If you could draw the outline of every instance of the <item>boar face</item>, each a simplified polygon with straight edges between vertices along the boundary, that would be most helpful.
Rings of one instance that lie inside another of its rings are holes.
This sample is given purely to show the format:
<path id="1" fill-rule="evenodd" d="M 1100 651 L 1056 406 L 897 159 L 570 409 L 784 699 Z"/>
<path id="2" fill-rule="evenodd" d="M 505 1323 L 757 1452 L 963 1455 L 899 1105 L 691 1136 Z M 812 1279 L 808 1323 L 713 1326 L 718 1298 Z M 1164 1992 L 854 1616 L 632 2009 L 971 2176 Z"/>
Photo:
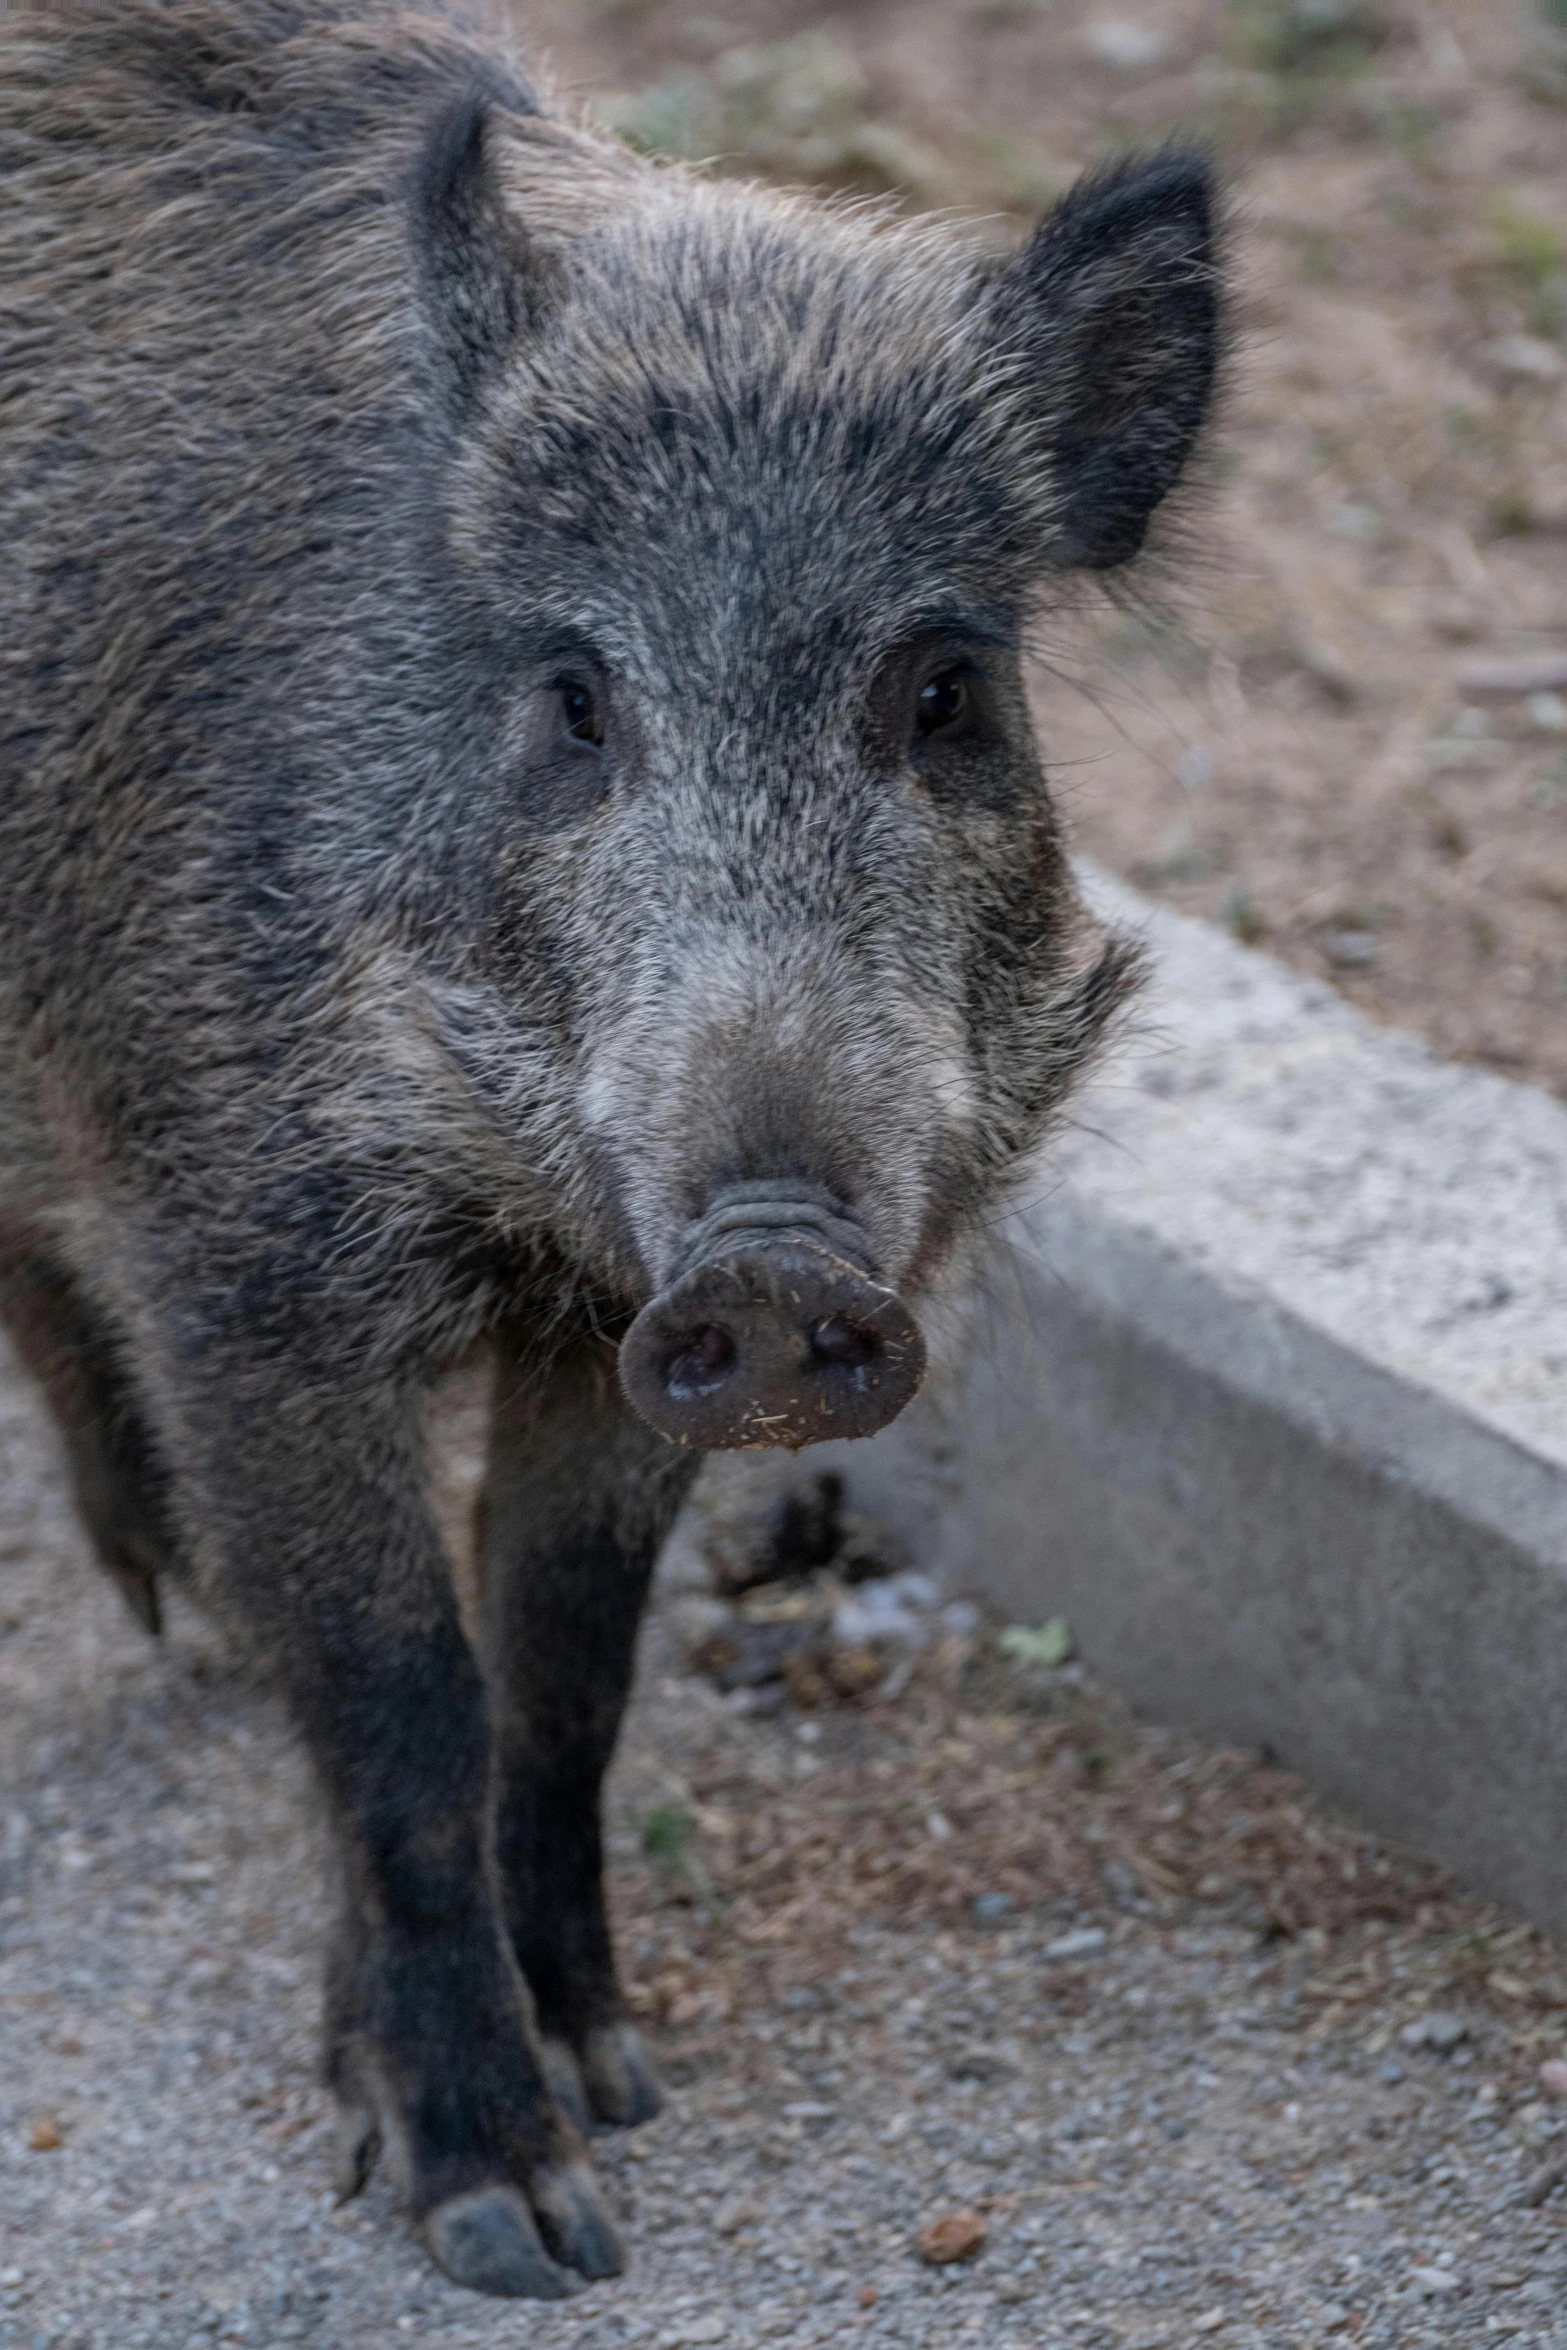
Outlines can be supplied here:
<path id="1" fill-rule="evenodd" d="M 1216 335 L 1205 172 L 1174 154 L 1088 182 L 1006 267 L 983 263 L 949 237 L 655 173 L 622 191 L 612 171 L 575 233 L 530 240 L 526 171 L 505 187 L 480 116 L 452 126 L 424 189 L 436 347 L 454 422 L 449 545 L 467 660 L 488 682 L 478 718 L 490 978 L 527 1029 L 550 1029 L 548 1107 L 533 1126 L 569 1248 L 643 1311 L 622 1362 L 632 1400 L 670 1434 L 700 1444 L 805 1440 L 878 1426 L 917 1385 L 923 1348 L 907 1307 L 1017 1174 L 1127 989 L 1135 958 L 1096 930 L 1076 899 L 1031 728 L 1019 664 L 1032 600 L 1053 575 L 1128 558 L 1187 454 L 1208 398 Z"/>

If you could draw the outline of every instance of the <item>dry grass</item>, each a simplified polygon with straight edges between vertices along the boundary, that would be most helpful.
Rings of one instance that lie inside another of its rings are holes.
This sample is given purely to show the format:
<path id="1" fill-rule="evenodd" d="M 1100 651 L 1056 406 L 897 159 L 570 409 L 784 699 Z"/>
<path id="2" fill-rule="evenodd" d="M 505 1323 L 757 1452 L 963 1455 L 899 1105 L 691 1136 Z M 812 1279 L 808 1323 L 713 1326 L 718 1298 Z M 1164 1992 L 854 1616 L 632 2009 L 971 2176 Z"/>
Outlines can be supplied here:
<path id="1" fill-rule="evenodd" d="M 782 1741 L 720 1737 L 692 1757 L 678 1802 L 643 1818 L 646 1855 L 617 1869 L 616 1904 L 640 2013 L 696 2037 L 826 1979 L 848 1960 L 856 1929 L 873 1924 L 989 1945 L 973 1905 L 983 1895 L 1008 1894 L 1007 1922 L 1044 1938 L 1132 1913 L 1155 1935 L 1206 1918 L 1245 1925 L 1272 1960 L 1262 1984 L 1287 1993 L 1301 2033 L 1355 2036 L 1380 2049 L 1402 2022 L 1432 2006 L 1451 2005 L 1504 2022 L 1523 2071 L 1562 2041 L 1567 1972 L 1548 1938 L 1459 1890 L 1443 1870 L 1335 1817 L 1295 1776 L 1246 1754 L 1147 1730 L 1093 1685 L 1012 1667 L 986 1633 L 973 1655 L 959 1642 L 928 1659 L 896 1703 L 858 1702 L 822 1718 L 816 1765 L 802 1783 L 788 1756 L 801 1716 L 788 1715 Z M 1090 1969 L 1069 1960 L 1043 1964 L 1042 1997 L 1065 2014 L 1085 2013 L 1092 1998 Z"/>

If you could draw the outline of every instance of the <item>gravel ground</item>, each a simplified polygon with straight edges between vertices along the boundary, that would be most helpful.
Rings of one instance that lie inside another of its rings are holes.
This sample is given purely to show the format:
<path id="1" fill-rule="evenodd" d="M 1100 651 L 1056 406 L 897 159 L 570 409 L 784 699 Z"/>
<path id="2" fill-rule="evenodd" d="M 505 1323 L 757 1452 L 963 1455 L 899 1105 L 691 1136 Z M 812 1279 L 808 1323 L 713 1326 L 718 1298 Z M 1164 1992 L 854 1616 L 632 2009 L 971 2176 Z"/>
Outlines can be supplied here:
<path id="1" fill-rule="evenodd" d="M 154 1647 L 86 1563 L 29 1400 L 0 1384 L 0 2344 L 99 2350 L 293 2342 L 382 2350 L 407 2338 L 460 2346 L 781 2343 L 1267 2345 L 1567 2344 L 1567 2252 L 1560 2199 L 1520 2208 L 1518 2192 L 1564 2139 L 1533 2085 L 1539 2061 L 1560 2049 L 1567 1984 L 1550 1943 L 1324 1812 L 1280 1771 L 1137 1726 L 1072 1671 L 1012 1665 L 983 1628 L 946 1630 L 896 1696 L 800 1709 L 777 1690 L 732 1701 L 682 1662 L 694 1617 L 711 1623 L 686 1547 L 668 1578 L 614 1795 L 617 1903 L 630 1976 L 671 2085 L 669 2112 L 648 2130 L 597 2149 L 629 2240 L 630 2274 L 558 2308 L 482 2303 L 449 2287 L 418 2254 L 386 2184 L 335 2210 L 315 2058 L 320 1861 L 300 1763 L 278 1715 L 185 1611 Z M 989 2238 L 973 2261 L 936 2269 L 917 2257 L 920 2225 L 951 2209 L 980 2213 Z"/>

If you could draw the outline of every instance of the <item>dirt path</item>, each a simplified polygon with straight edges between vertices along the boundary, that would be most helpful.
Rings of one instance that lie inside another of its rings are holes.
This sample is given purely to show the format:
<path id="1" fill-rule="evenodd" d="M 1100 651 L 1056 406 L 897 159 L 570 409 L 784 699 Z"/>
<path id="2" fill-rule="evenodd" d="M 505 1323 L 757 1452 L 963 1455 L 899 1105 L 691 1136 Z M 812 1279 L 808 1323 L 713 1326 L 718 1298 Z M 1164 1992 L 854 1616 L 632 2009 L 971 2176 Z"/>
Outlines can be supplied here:
<path id="1" fill-rule="evenodd" d="M 298 1759 L 273 1706 L 248 1688 L 189 1614 L 154 1648 L 85 1563 L 30 1405 L 0 1385 L 0 2344 L 103 2350 L 311 2341 L 321 2350 L 386 2350 L 404 2338 L 473 2346 L 848 2342 L 1129 2345 L 1474 2342 L 1567 2343 L 1567 2257 L 1561 2208 L 1501 2209 L 1548 2152 L 1533 2070 L 1561 2041 L 1567 1981 L 1544 1940 L 1328 1819 L 1280 1772 L 1137 1729 L 1073 1674 L 1007 1663 L 983 1630 L 932 1651 L 897 1701 L 743 1715 L 679 1659 L 690 1593 L 665 1596 L 615 1797 L 617 1900 L 627 1967 L 671 2085 L 670 2112 L 636 2140 L 604 2140 L 599 2156 L 626 2221 L 632 2272 L 558 2310 L 483 2304 L 449 2289 L 416 2252 L 384 2183 L 341 2213 L 329 2195 L 326 2115 L 314 2074 L 320 1869 Z M 918 2225 L 947 2207 L 979 2210 L 990 2238 L 973 2263 L 935 2270 L 915 2256 Z M 1400 2036 L 1435 2009 L 1466 2035 L 1445 2055 Z"/>

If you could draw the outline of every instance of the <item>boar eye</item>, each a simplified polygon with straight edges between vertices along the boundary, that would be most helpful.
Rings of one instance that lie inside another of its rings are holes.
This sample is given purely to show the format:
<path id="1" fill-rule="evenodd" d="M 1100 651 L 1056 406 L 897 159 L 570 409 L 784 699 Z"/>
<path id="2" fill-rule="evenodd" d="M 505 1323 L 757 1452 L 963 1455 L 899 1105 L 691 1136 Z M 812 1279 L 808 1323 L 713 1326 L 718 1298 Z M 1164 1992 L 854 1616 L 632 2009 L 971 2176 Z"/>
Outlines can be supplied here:
<path id="1" fill-rule="evenodd" d="M 916 699 L 915 730 L 918 737 L 926 738 L 951 730 L 967 713 L 970 691 L 962 668 L 952 667 L 938 672 L 925 683 Z"/>
<path id="2" fill-rule="evenodd" d="M 589 688 L 576 679 L 559 680 L 556 685 L 562 722 L 566 734 L 574 741 L 594 746 L 602 745 L 604 738 L 604 725 L 595 697 Z"/>

